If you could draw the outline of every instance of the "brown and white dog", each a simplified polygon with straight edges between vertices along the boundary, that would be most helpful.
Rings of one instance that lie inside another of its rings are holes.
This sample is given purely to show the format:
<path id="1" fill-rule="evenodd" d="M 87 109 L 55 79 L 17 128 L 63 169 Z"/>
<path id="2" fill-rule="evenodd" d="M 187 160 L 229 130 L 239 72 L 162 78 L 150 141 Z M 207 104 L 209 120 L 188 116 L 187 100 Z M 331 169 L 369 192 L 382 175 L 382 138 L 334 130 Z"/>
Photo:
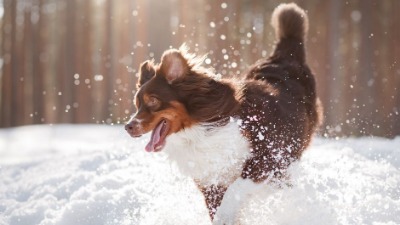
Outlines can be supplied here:
<path id="1" fill-rule="evenodd" d="M 293 3 L 279 5 L 272 14 L 272 24 L 275 29 L 278 40 L 272 55 L 254 64 L 241 80 L 219 80 L 208 70 L 201 67 L 202 59 L 187 52 L 186 48 L 168 50 L 163 55 L 159 64 L 147 61 L 141 65 L 137 85 L 138 89 L 135 98 L 136 113 L 124 127 L 133 138 L 152 131 L 150 140 L 145 149 L 149 152 L 158 152 L 162 150 L 178 165 L 182 172 L 192 177 L 205 197 L 205 201 L 214 224 L 235 224 L 242 202 L 257 186 L 261 182 L 266 182 L 284 177 L 286 170 L 291 163 L 299 158 L 308 145 L 321 117 L 315 86 L 314 77 L 305 61 L 305 37 L 308 27 L 308 18 L 304 11 Z"/>

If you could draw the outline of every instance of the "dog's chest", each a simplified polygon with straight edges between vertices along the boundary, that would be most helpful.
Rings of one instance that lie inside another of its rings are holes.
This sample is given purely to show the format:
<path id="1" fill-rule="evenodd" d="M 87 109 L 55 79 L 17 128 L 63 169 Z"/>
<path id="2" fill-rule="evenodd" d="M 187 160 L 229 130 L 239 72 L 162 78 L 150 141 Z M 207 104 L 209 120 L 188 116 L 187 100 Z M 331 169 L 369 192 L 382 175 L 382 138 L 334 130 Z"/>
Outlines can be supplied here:
<path id="1" fill-rule="evenodd" d="M 182 173 L 186 174 L 190 176 L 202 185 L 218 184 L 223 185 L 228 185 L 241 175 L 244 161 L 250 156 L 249 143 L 242 135 L 236 121 L 231 120 L 228 124 L 220 127 L 214 127 L 202 125 L 195 125 L 190 128 L 171 135 L 166 139 L 167 143 L 165 147 L 165 151 L 171 160 L 176 162 Z"/>

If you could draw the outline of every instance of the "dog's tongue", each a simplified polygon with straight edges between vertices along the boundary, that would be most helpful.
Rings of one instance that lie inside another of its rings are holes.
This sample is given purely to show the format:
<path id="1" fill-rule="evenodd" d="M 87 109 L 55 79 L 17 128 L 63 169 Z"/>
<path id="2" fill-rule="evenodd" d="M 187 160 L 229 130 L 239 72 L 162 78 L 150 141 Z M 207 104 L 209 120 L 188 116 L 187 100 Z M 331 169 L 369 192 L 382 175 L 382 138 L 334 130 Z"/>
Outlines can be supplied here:
<path id="1" fill-rule="evenodd" d="M 162 120 L 162 122 L 157 125 L 157 126 L 153 131 L 151 135 L 151 138 L 148 144 L 146 145 L 145 150 L 148 152 L 152 152 L 157 151 L 156 147 L 160 144 L 161 134 L 162 127 L 164 126 L 164 122 Z"/>

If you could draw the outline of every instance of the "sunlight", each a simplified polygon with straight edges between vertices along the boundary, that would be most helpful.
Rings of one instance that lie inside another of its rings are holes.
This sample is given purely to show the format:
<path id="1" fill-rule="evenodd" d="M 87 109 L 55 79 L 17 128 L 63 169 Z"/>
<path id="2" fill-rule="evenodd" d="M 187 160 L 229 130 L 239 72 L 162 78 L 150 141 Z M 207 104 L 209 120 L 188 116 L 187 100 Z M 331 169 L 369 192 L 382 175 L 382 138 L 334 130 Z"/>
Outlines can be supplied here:
<path id="1" fill-rule="evenodd" d="M 96 0 L 94 1 L 96 5 L 101 5 L 106 1 L 104 0 Z"/>
<path id="2" fill-rule="evenodd" d="M 4 14 L 4 9 L 3 2 L 4 1 L 0 0 L 0 19 L 2 19 Z"/>

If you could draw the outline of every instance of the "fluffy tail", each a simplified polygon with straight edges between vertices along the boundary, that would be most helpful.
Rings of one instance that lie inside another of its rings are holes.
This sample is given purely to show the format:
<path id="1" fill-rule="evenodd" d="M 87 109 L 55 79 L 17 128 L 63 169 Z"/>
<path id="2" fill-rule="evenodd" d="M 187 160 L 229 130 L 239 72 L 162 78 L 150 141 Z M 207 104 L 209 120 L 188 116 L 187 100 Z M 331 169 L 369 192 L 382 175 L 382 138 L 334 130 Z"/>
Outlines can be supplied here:
<path id="1" fill-rule="evenodd" d="M 276 57 L 280 58 L 283 57 L 287 58 L 291 58 L 303 63 L 305 60 L 305 50 L 304 45 L 306 34 L 308 30 L 308 18 L 304 10 L 302 9 L 294 3 L 287 4 L 282 4 L 277 7 L 272 14 L 271 23 L 275 30 L 278 41 L 274 52 L 272 57 Z"/>

